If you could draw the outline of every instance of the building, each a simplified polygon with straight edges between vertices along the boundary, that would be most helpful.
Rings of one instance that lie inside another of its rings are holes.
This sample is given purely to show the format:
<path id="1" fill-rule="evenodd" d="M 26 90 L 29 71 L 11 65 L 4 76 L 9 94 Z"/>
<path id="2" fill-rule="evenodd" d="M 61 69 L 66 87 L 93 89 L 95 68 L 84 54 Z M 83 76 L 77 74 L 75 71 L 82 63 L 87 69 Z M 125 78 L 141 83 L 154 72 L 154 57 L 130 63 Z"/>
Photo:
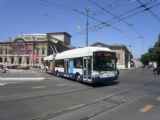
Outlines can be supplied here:
<path id="1" fill-rule="evenodd" d="M 109 48 L 115 52 L 116 52 L 117 58 L 117 68 L 121 69 L 125 68 L 129 68 L 133 66 L 132 58 L 133 58 L 132 54 L 131 53 L 127 48 L 125 45 L 120 45 L 116 44 L 112 45 L 107 45 L 103 43 L 97 42 L 91 45 L 92 46 L 96 46 L 105 47 Z"/>
<path id="2" fill-rule="evenodd" d="M 71 35 L 65 32 L 57 32 L 55 33 L 34 34 L 22 34 L 17 36 L 13 39 L 6 40 L 2 42 L 0 42 L 0 64 L 2 64 L 8 66 L 16 65 L 23 66 L 32 66 L 36 64 L 43 64 L 43 58 L 51 54 L 56 54 L 57 52 L 61 52 L 68 49 L 72 49 L 73 48 L 70 44 Z"/>

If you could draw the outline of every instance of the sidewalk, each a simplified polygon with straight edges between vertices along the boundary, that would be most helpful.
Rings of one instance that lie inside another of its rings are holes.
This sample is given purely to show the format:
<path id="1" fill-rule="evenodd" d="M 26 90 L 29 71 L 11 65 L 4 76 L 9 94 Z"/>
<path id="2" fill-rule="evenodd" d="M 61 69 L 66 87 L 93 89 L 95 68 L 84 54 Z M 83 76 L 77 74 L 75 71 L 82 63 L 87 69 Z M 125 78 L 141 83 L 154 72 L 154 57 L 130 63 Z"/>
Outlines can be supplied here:
<path id="1" fill-rule="evenodd" d="M 39 72 L 35 72 L 34 70 L 19 70 L 9 69 L 7 73 L 0 73 L 0 81 L 40 81 L 45 79 L 45 78 L 40 76 Z"/>

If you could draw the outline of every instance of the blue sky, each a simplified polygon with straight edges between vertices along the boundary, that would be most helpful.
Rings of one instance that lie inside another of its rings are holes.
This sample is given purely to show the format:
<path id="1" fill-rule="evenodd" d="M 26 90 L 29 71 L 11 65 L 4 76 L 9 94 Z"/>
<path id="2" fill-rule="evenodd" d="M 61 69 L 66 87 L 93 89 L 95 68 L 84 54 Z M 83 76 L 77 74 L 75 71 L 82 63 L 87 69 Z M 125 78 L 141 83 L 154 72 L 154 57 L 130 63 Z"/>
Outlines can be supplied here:
<path id="1" fill-rule="evenodd" d="M 143 10 L 144 8 L 137 9 L 141 5 L 135 0 L 0 0 L 0 41 L 6 40 L 10 37 L 13 38 L 17 35 L 21 33 L 35 33 L 58 32 L 67 32 L 72 35 L 72 46 L 85 46 L 85 42 L 86 38 L 85 34 L 86 22 L 86 16 L 80 13 L 79 12 L 85 13 L 84 10 L 86 8 L 90 8 L 89 15 L 100 21 L 100 22 L 89 18 L 89 44 L 92 44 L 96 42 L 101 42 L 107 44 L 123 44 L 127 46 L 129 50 L 133 53 L 134 57 L 140 57 L 140 55 L 146 52 L 148 48 L 153 46 L 157 40 L 158 36 L 160 32 L 160 5 L 151 9 L 153 14 L 147 11 L 141 12 L 138 10 Z M 147 3 L 148 6 L 152 6 L 160 4 L 160 0 L 139 0 L 143 3 Z M 126 12 L 135 8 L 137 8 L 136 14 L 129 17 L 123 18 Z M 109 27 L 105 27 L 100 29 L 100 23 L 101 22 L 111 25 Z M 102 7 L 109 11 L 111 14 L 108 13 L 99 7 Z M 118 19 L 119 14 L 122 16 L 123 20 Z M 90 29 L 96 26 L 96 30 L 92 31 Z M 75 9 L 80 11 L 76 13 Z M 116 17 L 112 18 L 114 14 Z M 134 30 L 130 27 L 133 26 Z"/>

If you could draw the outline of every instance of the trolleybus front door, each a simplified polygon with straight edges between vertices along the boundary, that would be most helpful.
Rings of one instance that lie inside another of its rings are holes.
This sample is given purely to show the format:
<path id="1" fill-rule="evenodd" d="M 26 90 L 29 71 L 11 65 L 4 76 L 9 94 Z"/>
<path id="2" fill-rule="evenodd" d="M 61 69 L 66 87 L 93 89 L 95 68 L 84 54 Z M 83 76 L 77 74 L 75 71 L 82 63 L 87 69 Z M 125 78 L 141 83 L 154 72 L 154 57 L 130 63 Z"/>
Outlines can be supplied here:
<path id="1" fill-rule="evenodd" d="M 91 79 L 91 58 L 87 57 L 83 58 L 83 78 L 87 80 L 90 79 Z"/>

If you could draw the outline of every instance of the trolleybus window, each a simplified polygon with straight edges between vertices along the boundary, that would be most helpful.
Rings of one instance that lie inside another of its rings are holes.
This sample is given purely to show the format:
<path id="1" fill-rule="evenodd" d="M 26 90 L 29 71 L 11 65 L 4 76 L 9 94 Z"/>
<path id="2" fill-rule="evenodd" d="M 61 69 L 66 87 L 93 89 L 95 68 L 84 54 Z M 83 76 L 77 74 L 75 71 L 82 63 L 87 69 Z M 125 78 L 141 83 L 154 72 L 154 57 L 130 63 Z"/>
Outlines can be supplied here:
<path id="1" fill-rule="evenodd" d="M 54 66 L 59 67 L 64 67 L 64 60 L 57 60 L 56 63 L 56 65 Z"/>
<path id="2" fill-rule="evenodd" d="M 83 64 L 83 58 L 75 58 L 74 61 L 74 67 L 77 68 L 82 68 Z"/>

